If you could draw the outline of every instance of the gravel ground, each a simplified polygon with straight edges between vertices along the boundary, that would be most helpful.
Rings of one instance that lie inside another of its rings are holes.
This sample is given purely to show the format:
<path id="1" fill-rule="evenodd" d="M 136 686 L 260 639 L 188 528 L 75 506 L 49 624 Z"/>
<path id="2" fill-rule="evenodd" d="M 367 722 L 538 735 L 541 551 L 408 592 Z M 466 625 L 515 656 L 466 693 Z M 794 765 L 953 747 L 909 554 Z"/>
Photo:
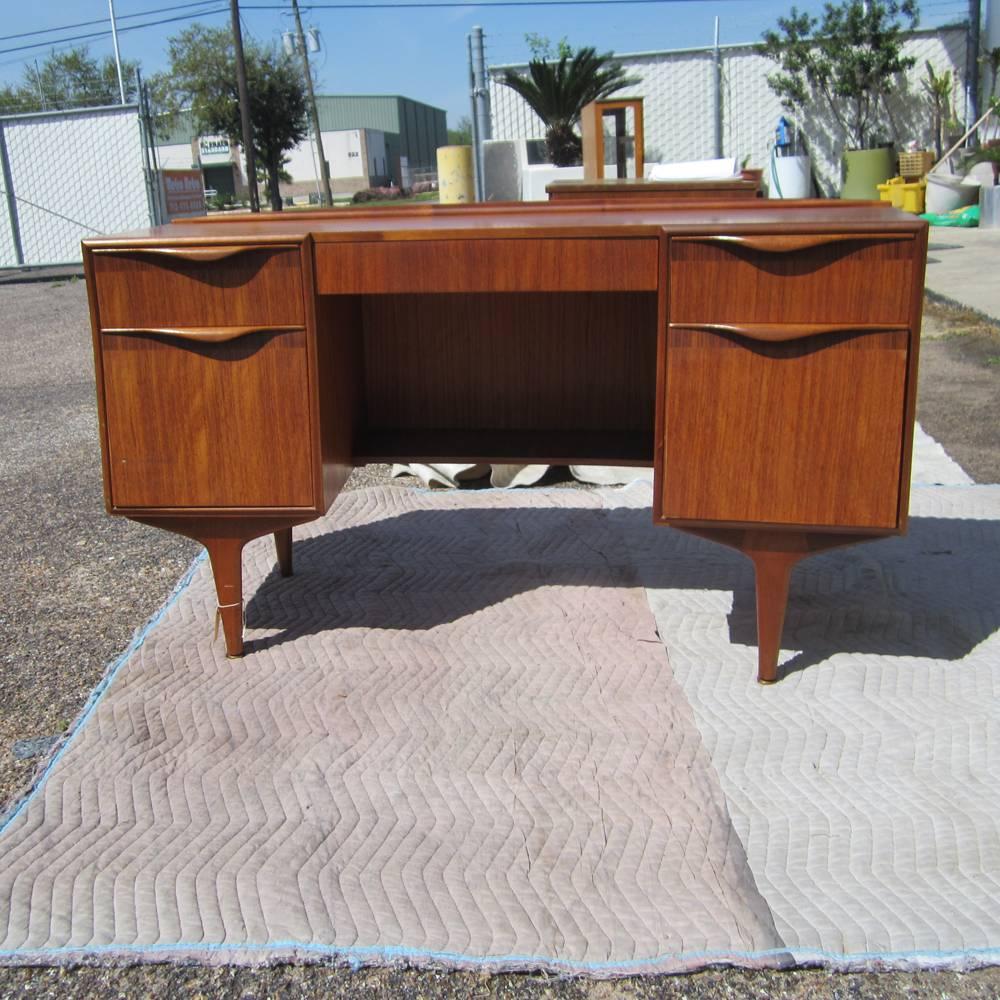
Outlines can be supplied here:
<path id="1" fill-rule="evenodd" d="M 4 539 L 0 609 L 0 802 L 7 802 L 32 779 L 43 753 L 74 719 L 108 663 L 126 646 L 136 628 L 160 606 L 199 549 L 190 541 L 104 514 L 88 316 L 83 281 L 70 277 L 57 283 L 0 284 L 0 313 L 7 366 L 0 372 L 0 534 Z M 245 969 L 160 966 L 0 969 L 0 997 L 171 997 L 272 998 L 312 997 L 538 998 L 769 997 L 914 997 L 986 998 L 1000 996 L 1000 968 L 969 973 L 833 975 L 818 970 L 760 973 L 720 969 L 678 978 L 652 978 L 603 983 L 518 975 L 443 974 L 390 969 L 352 972 L 317 965 Z M 924 426 L 978 482 L 1000 482 L 1000 330 L 975 315 L 932 303 L 926 312 L 918 414 Z M 369 466 L 353 475 L 350 488 L 387 480 L 387 466 Z M 548 482 L 567 483 L 557 472 Z"/>

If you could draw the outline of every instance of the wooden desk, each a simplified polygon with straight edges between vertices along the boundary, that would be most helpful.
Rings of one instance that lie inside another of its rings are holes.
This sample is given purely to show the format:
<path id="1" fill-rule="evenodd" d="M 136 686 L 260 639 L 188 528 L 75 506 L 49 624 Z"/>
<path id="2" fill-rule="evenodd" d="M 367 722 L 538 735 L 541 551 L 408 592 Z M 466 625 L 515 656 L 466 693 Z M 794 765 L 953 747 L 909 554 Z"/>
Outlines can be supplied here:
<path id="1" fill-rule="evenodd" d="M 741 177 L 717 179 L 662 181 L 639 178 L 613 178 L 553 181 L 545 187 L 550 201 L 596 202 L 617 201 L 624 199 L 639 199 L 654 202 L 663 202 L 744 199 L 754 199 L 762 195 L 759 181 Z"/>
<path id="2" fill-rule="evenodd" d="M 927 229 L 922 221 L 883 206 L 745 202 L 684 207 L 529 205 L 392 208 L 186 222 L 154 230 L 85 241 L 84 256 L 93 328 L 107 510 L 198 539 L 210 554 L 228 654 L 243 653 L 241 549 L 249 539 L 274 532 L 282 573 L 291 573 L 291 527 L 323 515 L 355 465 L 370 461 L 655 465 L 653 520 L 738 548 L 756 564 L 760 681 L 774 680 L 791 567 L 810 552 L 905 531 Z"/>

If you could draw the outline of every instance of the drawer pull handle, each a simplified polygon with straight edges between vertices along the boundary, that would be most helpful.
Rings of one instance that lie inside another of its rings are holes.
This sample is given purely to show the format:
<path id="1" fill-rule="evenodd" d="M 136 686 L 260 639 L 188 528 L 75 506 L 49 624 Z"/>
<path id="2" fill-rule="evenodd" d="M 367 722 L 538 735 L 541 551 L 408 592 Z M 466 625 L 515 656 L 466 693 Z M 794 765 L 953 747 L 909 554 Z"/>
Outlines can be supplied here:
<path id="1" fill-rule="evenodd" d="M 96 249 L 92 252 L 99 254 L 115 254 L 119 255 L 163 257 L 170 259 L 197 262 L 211 262 L 227 259 L 245 253 L 272 249 L 272 247 L 259 244 L 249 244 L 240 246 L 186 247 L 139 247 Z"/>
<path id="2" fill-rule="evenodd" d="M 682 329 L 718 333 L 734 334 L 752 340 L 767 342 L 786 342 L 824 334 L 842 333 L 890 332 L 910 329 L 905 325 L 897 324 L 736 324 L 710 323 L 673 323 L 669 324 L 670 329 Z"/>
<path id="3" fill-rule="evenodd" d="M 161 336 L 206 343 L 220 343 L 234 340 L 260 332 L 270 332 L 274 333 L 293 332 L 301 330 L 302 326 L 248 326 L 242 327 L 231 326 L 225 327 L 176 328 L 168 327 L 102 328 L 102 334 L 133 336 Z"/>
<path id="4" fill-rule="evenodd" d="M 698 237 L 673 237 L 679 241 L 737 246 L 766 253 L 787 253 L 847 242 L 887 242 L 908 241 L 913 238 L 908 234 L 876 233 L 837 233 L 832 234 L 759 235 L 755 236 L 729 235 L 721 235 Z"/>

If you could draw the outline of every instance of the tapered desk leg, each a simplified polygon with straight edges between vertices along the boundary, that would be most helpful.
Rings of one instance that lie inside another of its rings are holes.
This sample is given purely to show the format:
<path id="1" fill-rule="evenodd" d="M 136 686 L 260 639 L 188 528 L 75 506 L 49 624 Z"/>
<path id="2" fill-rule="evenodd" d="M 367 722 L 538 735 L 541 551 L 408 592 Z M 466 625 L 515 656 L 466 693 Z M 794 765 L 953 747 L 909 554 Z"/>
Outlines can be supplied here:
<path id="1" fill-rule="evenodd" d="M 275 538 L 282 575 L 290 575 L 292 569 L 291 548 L 291 526 L 314 519 L 315 514 L 302 516 L 256 516 L 206 517 L 161 516 L 155 515 L 131 516 L 134 520 L 188 537 L 202 544 L 208 551 L 214 577 L 218 602 L 217 623 L 221 624 L 225 638 L 226 652 L 229 657 L 240 657 L 244 654 L 243 631 L 242 553 L 245 545 L 253 539 L 272 533 Z"/>
<path id="2" fill-rule="evenodd" d="M 242 551 L 246 540 L 238 537 L 201 539 L 208 551 L 212 567 L 218 600 L 217 620 L 221 622 L 225 638 L 226 652 L 228 657 L 241 657 L 243 653 Z"/>
<path id="3" fill-rule="evenodd" d="M 771 684 L 777 680 L 777 667 L 792 570 L 797 562 L 807 556 L 831 549 L 877 539 L 878 535 L 860 535 L 790 529 L 715 529 L 677 525 L 681 530 L 737 549 L 752 560 L 755 570 L 758 643 L 758 683 Z"/>
<path id="4" fill-rule="evenodd" d="M 766 547 L 744 550 L 754 563 L 755 575 L 758 654 L 758 683 L 771 684 L 777 680 L 777 666 L 789 589 L 789 583 L 793 567 L 808 551 L 786 551 L 767 546 L 769 542 L 773 545 L 774 539 L 760 539 L 758 543 Z"/>
<path id="5" fill-rule="evenodd" d="M 289 577 L 293 575 L 292 530 L 291 526 L 274 532 L 274 537 L 279 567 L 282 577 Z"/>

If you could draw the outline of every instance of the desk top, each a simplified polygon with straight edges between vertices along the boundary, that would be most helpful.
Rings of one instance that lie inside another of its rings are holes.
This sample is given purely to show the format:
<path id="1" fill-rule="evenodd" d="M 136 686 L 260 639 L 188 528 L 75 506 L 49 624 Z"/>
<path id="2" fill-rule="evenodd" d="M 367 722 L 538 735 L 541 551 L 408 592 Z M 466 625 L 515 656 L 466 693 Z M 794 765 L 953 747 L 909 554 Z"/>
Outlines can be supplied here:
<path id="1" fill-rule="evenodd" d="M 580 205 L 572 203 L 494 203 L 467 205 L 419 205 L 331 209 L 315 211 L 213 216 L 175 222 L 165 226 L 85 239 L 84 246 L 94 249 L 146 244 L 267 243 L 297 241 L 310 236 L 317 242 L 355 242 L 452 239 L 488 239 L 603 236 L 654 237 L 662 231 L 749 230 L 762 233 L 898 231 L 916 234 L 928 226 L 925 221 L 880 202 L 856 201 L 746 201 L 685 202 L 679 206 L 632 201 L 610 205 Z"/>

